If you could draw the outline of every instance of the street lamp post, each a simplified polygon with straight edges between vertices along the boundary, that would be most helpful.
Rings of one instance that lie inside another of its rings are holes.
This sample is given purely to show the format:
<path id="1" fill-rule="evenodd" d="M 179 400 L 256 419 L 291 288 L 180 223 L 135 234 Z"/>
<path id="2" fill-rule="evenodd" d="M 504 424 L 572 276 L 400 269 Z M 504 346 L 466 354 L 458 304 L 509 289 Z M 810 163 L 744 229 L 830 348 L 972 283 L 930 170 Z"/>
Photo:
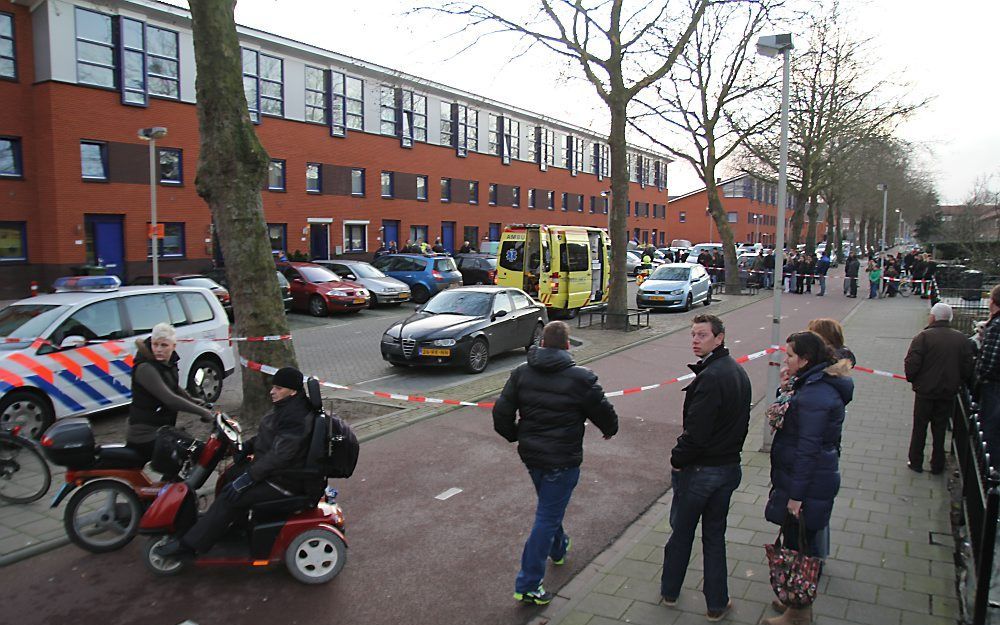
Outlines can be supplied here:
<path id="1" fill-rule="evenodd" d="M 151 215 L 151 223 L 149 235 L 151 240 L 152 278 L 152 284 L 158 285 L 158 240 L 156 190 L 158 179 L 156 168 L 157 161 L 156 154 L 156 140 L 166 136 L 168 130 L 164 127 L 139 128 L 138 137 L 149 142 L 149 172 Z"/>
<path id="2" fill-rule="evenodd" d="M 883 269 L 885 265 L 886 245 L 886 230 L 887 208 L 887 201 L 888 185 L 884 183 L 879 183 L 876 189 L 883 192 L 883 205 L 882 226 L 881 243 L 880 256 Z"/>
<path id="3" fill-rule="evenodd" d="M 780 129 L 779 170 L 777 196 L 777 227 L 774 256 L 775 262 L 773 293 L 772 333 L 771 342 L 774 347 L 781 343 L 781 301 L 783 278 L 783 253 L 785 241 L 785 212 L 787 197 L 787 178 L 789 110 L 790 56 L 793 46 L 791 33 L 759 37 L 757 44 L 757 52 L 765 57 L 773 58 L 781 54 L 783 58 L 783 70 Z M 780 352 L 774 352 L 771 358 L 768 374 L 768 392 L 765 396 L 770 397 L 781 382 L 779 377 L 781 357 Z M 773 434 L 765 420 L 763 440 L 763 451 L 769 451 Z"/>

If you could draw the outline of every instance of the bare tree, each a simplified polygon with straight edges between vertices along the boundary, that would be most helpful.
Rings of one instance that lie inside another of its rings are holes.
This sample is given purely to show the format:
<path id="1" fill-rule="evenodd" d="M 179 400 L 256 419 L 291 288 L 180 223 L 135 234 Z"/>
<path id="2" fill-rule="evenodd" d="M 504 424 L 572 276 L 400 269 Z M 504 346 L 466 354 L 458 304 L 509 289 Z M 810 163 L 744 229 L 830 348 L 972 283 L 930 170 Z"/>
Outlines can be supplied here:
<path id="1" fill-rule="evenodd" d="M 773 106 L 761 105 L 760 95 L 768 96 L 776 81 L 773 73 L 764 74 L 754 71 L 755 54 L 752 42 L 768 23 L 771 12 L 783 4 L 778 0 L 762 0 L 757 2 L 718 4 L 710 8 L 679 57 L 675 69 L 656 87 L 657 101 L 638 100 L 641 109 L 630 121 L 630 125 L 653 143 L 691 166 L 706 186 L 709 212 L 719 231 L 725 259 L 727 292 L 738 292 L 740 284 L 733 233 L 720 197 L 716 174 L 723 162 L 742 146 L 749 136 L 758 134 L 775 123 L 778 114 Z M 675 144 L 663 139 L 650 122 L 661 122 L 683 138 L 683 143 Z"/>
<path id="2" fill-rule="evenodd" d="M 464 29 L 494 28 L 494 32 L 512 33 L 527 39 L 530 46 L 538 45 L 579 65 L 583 73 L 607 107 L 610 115 L 609 135 L 612 204 L 609 223 L 612 242 L 612 277 L 609 299 L 611 327 L 624 328 L 627 305 L 626 257 L 629 178 L 626 151 L 626 125 L 629 105 L 639 93 L 665 76 L 671 69 L 690 38 L 709 4 L 726 0 L 690 0 L 677 15 L 670 11 L 679 3 L 665 0 L 650 3 L 636 2 L 627 7 L 624 0 L 538 0 L 538 17 L 532 21 L 511 16 L 509 7 L 505 14 L 481 4 L 469 2 L 447 2 L 438 7 L 426 7 L 419 9 L 463 17 L 469 22 Z M 655 47 L 665 51 L 651 68 L 644 67 L 645 54 Z"/>
<path id="3" fill-rule="evenodd" d="M 208 203 L 224 257 L 235 317 L 235 333 L 238 337 L 289 334 L 265 224 L 261 194 L 267 176 L 269 157 L 259 142 L 249 116 L 242 78 L 241 53 L 235 25 L 233 0 L 190 0 L 197 75 L 196 80 L 197 110 L 201 142 L 196 185 L 199 195 Z M 242 368 L 243 394 L 242 417 L 252 425 L 269 409 L 268 384 L 258 371 Z M 246 359 L 279 367 L 295 364 L 295 355 L 290 342 L 240 342 L 239 354 Z"/>

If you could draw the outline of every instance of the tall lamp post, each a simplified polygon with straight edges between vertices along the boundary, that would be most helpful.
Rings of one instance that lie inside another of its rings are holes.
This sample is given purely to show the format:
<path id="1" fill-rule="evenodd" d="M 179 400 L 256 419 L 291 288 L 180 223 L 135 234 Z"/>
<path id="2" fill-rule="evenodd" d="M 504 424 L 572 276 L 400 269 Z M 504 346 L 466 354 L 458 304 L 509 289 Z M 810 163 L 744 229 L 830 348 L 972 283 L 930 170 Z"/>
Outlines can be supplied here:
<path id="1" fill-rule="evenodd" d="M 149 142 L 149 172 L 151 215 L 151 223 L 149 235 L 151 242 L 152 272 L 152 284 L 158 285 L 158 246 L 159 234 L 157 224 L 156 188 L 158 180 L 157 171 L 156 140 L 167 136 L 167 129 L 163 126 L 138 129 L 138 137 Z"/>
<path id="2" fill-rule="evenodd" d="M 773 303 L 771 344 L 777 347 L 781 342 L 781 300 L 783 280 L 783 262 L 785 238 L 785 213 L 787 197 L 787 168 L 788 154 L 789 112 L 790 57 L 793 46 L 791 33 L 759 37 L 757 44 L 757 53 L 772 59 L 780 54 L 783 58 L 783 72 L 780 126 L 779 170 L 777 196 L 777 228 L 775 246 L 775 278 L 773 288 Z M 780 352 L 775 352 L 771 358 L 768 374 L 768 390 L 771 395 L 780 383 L 779 377 L 781 357 Z M 773 434 L 765 421 L 764 428 L 763 451 L 769 451 Z"/>
<path id="3" fill-rule="evenodd" d="M 888 185 L 884 183 L 879 183 L 876 189 L 883 192 L 883 206 L 882 225 L 881 244 L 880 255 L 882 266 L 885 267 L 886 245 L 886 230 L 887 208 L 887 201 Z"/>

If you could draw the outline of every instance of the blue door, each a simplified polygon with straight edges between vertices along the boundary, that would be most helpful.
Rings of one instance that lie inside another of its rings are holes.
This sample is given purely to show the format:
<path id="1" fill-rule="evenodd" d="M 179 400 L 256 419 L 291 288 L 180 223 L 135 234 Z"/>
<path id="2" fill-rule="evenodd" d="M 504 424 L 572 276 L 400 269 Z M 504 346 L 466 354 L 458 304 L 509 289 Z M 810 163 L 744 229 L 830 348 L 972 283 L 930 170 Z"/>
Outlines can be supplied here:
<path id="1" fill-rule="evenodd" d="M 442 245 L 448 253 L 454 253 L 455 222 L 451 221 L 443 221 L 441 225 L 441 231 Z"/>
<path id="2" fill-rule="evenodd" d="M 399 221 L 395 220 L 383 220 L 383 242 L 387 247 L 393 242 L 397 243 L 397 247 L 401 247 L 399 240 Z"/>
<path id="3" fill-rule="evenodd" d="M 497 242 L 500 240 L 500 223 L 489 223 L 489 240 Z"/>
<path id="4" fill-rule="evenodd" d="M 329 225 L 324 223 L 310 223 L 310 251 L 311 259 L 329 259 Z"/>
<path id="5" fill-rule="evenodd" d="M 105 267 L 108 275 L 114 275 L 124 279 L 125 265 L 123 231 L 123 217 L 118 215 L 90 215 L 85 217 L 86 224 L 93 237 L 93 258 L 89 261 L 94 264 Z"/>

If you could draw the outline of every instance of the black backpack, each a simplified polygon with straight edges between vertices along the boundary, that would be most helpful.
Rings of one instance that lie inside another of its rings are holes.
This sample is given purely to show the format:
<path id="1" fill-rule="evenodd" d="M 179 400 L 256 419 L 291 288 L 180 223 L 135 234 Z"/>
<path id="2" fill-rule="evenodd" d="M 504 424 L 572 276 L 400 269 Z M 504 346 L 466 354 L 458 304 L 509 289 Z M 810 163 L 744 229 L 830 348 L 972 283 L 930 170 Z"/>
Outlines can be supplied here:
<path id="1" fill-rule="evenodd" d="M 323 426 L 323 451 L 317 455 L 316 461 L 328 478 L 348 478 L 353 474 L 359 458 L 360 446 L 356 436 L 346 421 L 332 414 L 328 414 L 323 410 L 318 380 L 310 377 L 307 382 L 308 397 L 311 405 L 321 417 L 314 421 L 315 426 Z M 319 432 L 313 431 L 313 440 Z"/>

